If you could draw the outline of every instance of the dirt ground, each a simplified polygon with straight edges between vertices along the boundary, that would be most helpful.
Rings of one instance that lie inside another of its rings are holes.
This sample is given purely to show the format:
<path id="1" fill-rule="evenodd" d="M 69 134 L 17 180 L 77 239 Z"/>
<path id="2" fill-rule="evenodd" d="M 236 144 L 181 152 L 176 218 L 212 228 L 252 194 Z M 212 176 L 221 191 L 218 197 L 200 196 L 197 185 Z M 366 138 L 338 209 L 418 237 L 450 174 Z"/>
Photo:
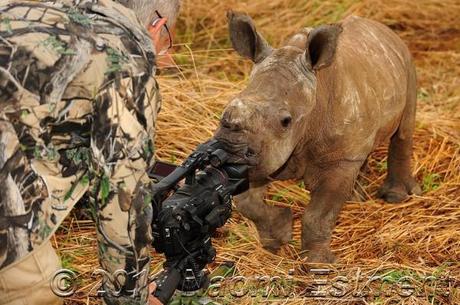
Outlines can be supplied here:
<path id="1" fill-rule="evenodd" d="M 392 0 L 341 1 L 297 0 L 245 1 L 185 0 L 175 39 L 175 59 L 178 66 L 161 73 L 158 78 L 163 97 L 163 104 L 158 123 L 156 148 L 157 158 L 178 163 L 198 144 L 212 135 L 224 106 L 231 97 L 245 86 L 251 67 L 251 63 L 242 59 L 231 48 L 227 33 L 225 11 L 231 8 L 249 13 L 254 19 L 260 32 L 275 46 L 302 27 L 335 22 L 352 13 L 386 23 L 407 43 L 415 60 L 418 77 L 418 106 L 413 158 L 413 172 L 423 188 L 423 193 L 399 204 L 389 204 L 375 198 L 376 191 L 386 175 L 386 144 L 378 148 L 369 158 L 368 164 L 361 174 L 356 187 L 366 196 L 365 201 L 350 201 L 344 207 L 333 235 L 332 248 L 338 259 L 335 266 L 322 266 L 332 272 L 320 275 L 308 270 L 300 257 L 300 220 L 304 207 L 309 201 L 309 194 L 295 181 L 273 183 L 266 197 L 267 204 L 292 207 L 295 217 L 293 240 L 276 254 L 269 253 L 260 246 L 255 226 L 236 212 L 214 241 L 218 252 L 216 263 L 210 266 L 211 271 L 224 261 L 235 262 L 233 274 L 245 276 L 249 279 L 265 275 L 281 277 L 259 289 L 248 279 L 249 293 L 242 297 L 223 292 L 215 301 L 224 304 L 460 304 L 460 29 L 460 2 L 456 0 L 426 0 L 414 1 Z M 89 276 L 98 265 L 94 226 L 91 221 L 76 220 L 73 213 L 59 230 L 53 241 L 66 267 L 79 272 L 79 293 L 68 299 L 65 304 L 94 304 L 99 300 L 85 296 L 97 289 L 100 279 Z M 325 280 L 326 297 L 320 300 L 311 296 L 307 288 L 317 289 L 314 284 L 317 279 Z M 152 273 L 161 269 L 161 256 L 154 254 Z M 407 291 L 407 276 L 416 289 L 410 296 L 403 296 Z M 226 282 L 222 285 L 233 291 L 238 288 Z M 382 278 L 368 279 L 379 274 Z"/>

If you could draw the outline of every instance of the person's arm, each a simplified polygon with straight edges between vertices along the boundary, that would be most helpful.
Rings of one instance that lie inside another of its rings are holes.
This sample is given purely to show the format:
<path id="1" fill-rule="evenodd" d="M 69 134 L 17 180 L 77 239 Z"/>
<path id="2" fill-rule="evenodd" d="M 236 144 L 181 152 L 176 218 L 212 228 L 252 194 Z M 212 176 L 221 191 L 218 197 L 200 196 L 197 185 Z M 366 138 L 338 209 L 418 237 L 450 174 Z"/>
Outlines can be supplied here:
<path id="1" fill-rule="evenodd" d="M 143 82 L 143 78 L 132 78 L 115 82 L 96 99 L 91 137 L 92 166 L 94 173 L 91 188 L 91 195 L 96 221 L 99 260 L 102 268 L 110 275 L 103 284 L 105 304 L 125 304 L 122 302 L 137 301 L 144 305 L 148 300 L 149 246 L 152 239 L 150 226 L 152 215 L 149 190 L 151 182 L 146 173 L 153 153 L 152 143 L 154 134 L 153 127 L 159 102 L 158 92 L 144 92 L 144 102 L 134 110 L 133 100 L 127 95 L 121 95 L 125 90 L 138 84 L 139 88 L 152 87 L 151 83 Z M 117 279 L 109 277 L 119 273 L 124 274 Z M 158 89 L 153 85 L 154 90 Z"/>
<path id="2" fill-rule="evenodd" d="M 109 276 L 103 284 L 105 304 L 122 304 L 135 302 L 143 305 L 151 300 L 148 288 L 148 275 L 150 258 L 148 249 L 151 242 L 151 222 L 152 212 L 149 190 L 150 181 L 146 173 L 152 159 L 156 116 L 160 106 L 160 98 L 158 86 L 152 74 L 155 69 L 139 70 L 156 64 L 152 61 L 145 61 L 154 57 L 150 52 L 141 64 L 138 59 L 132 63 L 125 62 L 131 57 L 119 50 L 108 48 L 108 61 L 111 65 L 105 73 L 107 79 L 103 91 L 98 94 L 95 100 L 94 113 L 91 135 L 91 160 L 95 178 L 91 182 L 91 195 L 96 221 L 99 259 L 102 268 Z M 144 51 L 135 50 L 135 54 L 143 54 L 152 49 L 151 41 L 138 39 L 143 46 Z M 153 1 L 134 0 L 127 3 L 148 3 Z M 125 51 L 130 52 L 133 45 L 127 45 Z M 114 274 L 122 274 L 126 276 L 113 277 Z M 150 11 L 145 6 L 142 11 Z"/>
<path id="3" fill-rule="evenodd" d="M 103 85 L 94 97 L 90 147 L 92 176 L 90 188 L 91 204 L 96 221 L 99 262 L 106 275 L 103 284 L 103 296 L 105 304 L 126 304 L 131 303 L 146 304 L 148 300 L 149 245 L 152 239 L 151 227 L 152 210 L 149 191 L 151 182 L 146 173 L 154 154 L 153 146 L 155 135 L 155 124 L 157 113 L 160 107 L 160 98 L 158 86 L 154 78 L 154 57 L 150 39 L 140 27 L 131 29 L 136 24 L 131 20 L 127 20 L 122 39 L 118 36 L 108 37 L 116 43 L 106 45 L 104 51 L 106 57 L 101 59 L 107 63 L 106 71 L 96 71 L 104 75 Z M 144 56 L 130 56 L 130 54 L 144 54 Z M 138 39 L 132 39 L 135 34 Z"/>

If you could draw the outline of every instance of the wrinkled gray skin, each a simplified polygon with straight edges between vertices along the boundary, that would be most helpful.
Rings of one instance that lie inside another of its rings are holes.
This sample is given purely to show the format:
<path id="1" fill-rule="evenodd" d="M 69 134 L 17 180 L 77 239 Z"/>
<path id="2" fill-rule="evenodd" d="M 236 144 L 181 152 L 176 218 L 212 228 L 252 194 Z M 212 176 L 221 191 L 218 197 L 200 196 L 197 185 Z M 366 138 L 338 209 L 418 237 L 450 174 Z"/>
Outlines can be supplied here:
<path id="1" fill-rule="evenodd" d="M 391 139 L 388 156 L 388 174 L 378 194 L 388 202 L 399 202 L 407 198 L 409 194 L 420 194 L 420 188 L 412 176 L 410 166 L 416 103 L 416 80 L 415 69 L 407 48 L 397 35 L 385 26 L 374 21 L 352 16 L 337 24 L 304 29 L 290 38 L 284 45 L 277 49 L 272 48 L 256 30 L 252 18 L 240 13 L 228 12 L 230 36 L 234 49 L 241 55 L 252 60 L 254 65 L 247 87 L 231 100 L 224 112 L 215 137 L 227 143 L 229 149 L 252 165 L 250 172 L 251 189 L 235 199 L 239 211 L 256 224 L 263 246 L 271 250 L 276 250 L 291 239 L 292 219 L 291 209 L 265 205 L 263 201 L 264 193 L 269 180 L 303 179 L 307 189 L 311 191 L 311 201 L 306 208 L 302 220 L 302 249 L 310 262 L 334 262 L 334 256 L 330 249 L 331 234 L 342 206 L 351 194 L 358 172 L 368 156 L 377 145 Z"/>

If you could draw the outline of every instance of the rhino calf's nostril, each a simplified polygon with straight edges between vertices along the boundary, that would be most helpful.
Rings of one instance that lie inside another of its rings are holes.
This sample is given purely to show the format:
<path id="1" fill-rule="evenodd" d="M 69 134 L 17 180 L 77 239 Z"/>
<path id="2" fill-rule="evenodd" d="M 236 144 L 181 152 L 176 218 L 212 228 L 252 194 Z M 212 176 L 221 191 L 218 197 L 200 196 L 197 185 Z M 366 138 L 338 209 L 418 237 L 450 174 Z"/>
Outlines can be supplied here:
<path id="1" fill-rule="evenodd" d="M 221 119 L 221 123 L 222 127 L 229 129 L 232 131 L 241 131 L 242 129 L 242 125 L 240 121 L 232 120 L 230 120 L 224 117 L 224 118 Z"/>
<path id="2" fill-rule="evenodd" d="M 247 148 L 246 153 L 245 151 L 245 156 L 248 157 L 253 157 L 255 154 L 254 150 L 250 148 Z"/>
<path id="3" fill-rule="evenodd" d="M 236 131 L 241 131 L 242 129 L 242 124 L 238 122 L 233 122 L 231 128 L 231 130 Z"/>
<path id="4" fill-rule="evenodd" d="M 222 118 L 220 122 L 222 127 L 226 128 L 230 128 L 230 124 L 229 123 L 225 118 Z"/>
<path id="5" fill-rule="evenodd" d="M 286 128 L 287 127 L 291 124 L 292 120 L 292 117 L 290 116 L 284 116 L 286 117 L 282 118 L 281 123 L 282 126 Z"/>

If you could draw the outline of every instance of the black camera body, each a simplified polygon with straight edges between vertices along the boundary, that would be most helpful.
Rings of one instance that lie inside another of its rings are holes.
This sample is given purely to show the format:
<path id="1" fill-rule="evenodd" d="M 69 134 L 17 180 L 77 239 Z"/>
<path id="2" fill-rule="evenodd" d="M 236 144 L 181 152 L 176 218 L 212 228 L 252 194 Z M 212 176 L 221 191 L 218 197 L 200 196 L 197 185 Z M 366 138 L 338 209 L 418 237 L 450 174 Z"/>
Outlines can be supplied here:
<path id="1" fill-rule="evenodd" d="M 216 229 L 224 225 L 230 216 L 232 209 L 232 196 L 246 191 L 249 187 L 247 176 L 247 165 L 228 163 L 229 155 L 223 148 L 223 144 L 214 139 L 201 145 L 177 168 L 152 187 L 154 213 L 152 228 L 154 238 L 153 245 L 157 252 L 164 253 L 166 259 L 164 270 L 156 280 L 157 288 L 154 295 L 164 303 L 171 297 L 176 288 L 183 291 L 195 291 L 205 286 L 207 279 L 202 270 L 206 265 L 215 259 L 216 252 L 212 245 L 211 238 Z M 178 183 L 185 179 L 183 186 Z"/>

